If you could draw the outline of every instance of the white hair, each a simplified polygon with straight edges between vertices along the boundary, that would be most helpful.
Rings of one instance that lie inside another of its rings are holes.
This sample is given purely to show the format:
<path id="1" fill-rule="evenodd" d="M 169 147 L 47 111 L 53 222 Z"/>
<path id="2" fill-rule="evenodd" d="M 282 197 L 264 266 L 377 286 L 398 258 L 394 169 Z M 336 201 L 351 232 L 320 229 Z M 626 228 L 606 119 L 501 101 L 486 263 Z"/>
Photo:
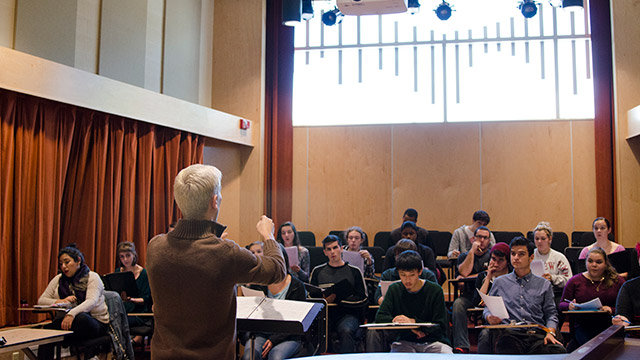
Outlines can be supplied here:
<path id="1" fill-rule="evenodd" d="M 174 189 L 174 194 L 175 200 L 185 219 L 204 219 L 209 207 L 209 205 L 214 195 L 220 196 L 222 174 L 220 170 L 213 166 L 200 164 L 195 164 L 182 169 L 175 178 Z"/>

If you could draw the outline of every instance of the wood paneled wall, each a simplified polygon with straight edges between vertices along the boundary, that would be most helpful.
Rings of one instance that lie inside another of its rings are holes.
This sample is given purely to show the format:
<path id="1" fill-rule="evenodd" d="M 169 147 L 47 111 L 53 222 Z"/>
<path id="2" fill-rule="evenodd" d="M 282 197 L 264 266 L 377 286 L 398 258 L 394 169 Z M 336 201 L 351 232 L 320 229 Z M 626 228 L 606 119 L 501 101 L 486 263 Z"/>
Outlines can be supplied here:
<path id="1" fill-rule="evenodd" d="M 626 139 L 628 131 L 627 112 L 640 104 L 640 63 L 638 59 L 640 55 L 640 44 L 637 40 L 640 36 L 640 28 L 637 21 L 640 16 L 640 0 L 626 0 L 624 1 L 612 1 L 614 70 L 614 87 L 616 115 L 615 122 L 615 173 L 617 206 L 616 211 L 616 225 L 618 238 L 626 247 L 633 247 L 640 239 L 640 139 L 636 137 L 631 139 Z"/>
<path id="2" fill-rule="evenodd" d="M 318 243 L 331 230 L 340 230 L 358 224 L 372 237 L 379 231 L 390 230 L 400 225 L 402 214 L 407 207 L 415 207 L 419 213 L 418 224 L 429 229 L 452 231 L 463 224 L 469 224 L 474 210 L 481 209 L 488 211 L 492 218 L 490 229 L 528 232 L 540 221 L 549 221 L 556 231 L 589 230 L 596 213 L 593 121 L 550 121 L 546 122 L 502 122 L 299 128 L 294 130 L 293 219 L 299 229 L 314 231 Z"/>

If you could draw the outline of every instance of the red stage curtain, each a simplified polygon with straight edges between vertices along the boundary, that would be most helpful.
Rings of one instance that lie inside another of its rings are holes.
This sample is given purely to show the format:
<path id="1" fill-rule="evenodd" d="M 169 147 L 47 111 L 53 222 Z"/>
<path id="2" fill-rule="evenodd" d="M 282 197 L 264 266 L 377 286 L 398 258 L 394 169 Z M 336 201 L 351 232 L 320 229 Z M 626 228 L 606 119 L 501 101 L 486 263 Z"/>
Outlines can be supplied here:
<path id="1" fill-rule="evenodd" d="M 168 224 L 180 216 L 173 200 L 173 179 L 179 170 L 191 164 L 203 162 L 204 137 L 121 117 L 0 89 L 0 149 L 0 208 L 2 212 L 0 226 L 0 326 L 17 323 L 17 308 L 22 298 L 33 304 L 57 271 L 57 251 L 64 245 L 74 242 L 84 254 L 89 268 L 101 274 L 112 272 L 115 266 L 115 251 L 118 241 L 133 241 L 137 246 L 140 263 L 144 266 L 147 241 L 155 235 L 165 231 Z"/>

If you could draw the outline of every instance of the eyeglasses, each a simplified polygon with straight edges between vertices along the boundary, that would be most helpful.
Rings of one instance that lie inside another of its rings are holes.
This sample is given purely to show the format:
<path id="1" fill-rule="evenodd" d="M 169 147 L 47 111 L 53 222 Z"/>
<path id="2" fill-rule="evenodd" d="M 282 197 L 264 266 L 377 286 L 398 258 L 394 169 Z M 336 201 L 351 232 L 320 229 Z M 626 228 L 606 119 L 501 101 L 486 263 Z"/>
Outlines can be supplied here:
<path id="1" fill-rule="evenodd" d="M 7 341 L 4 337 L 0 337 L 0 346 L 2 346 L 6 345 Z"/>
<path id="2" fill-rule="evenodd" d="M 475 238 L 480 239 L 485 239 L 485 240 L 490 238 L 489 236 L 479 235 L 475 235 Z"/>

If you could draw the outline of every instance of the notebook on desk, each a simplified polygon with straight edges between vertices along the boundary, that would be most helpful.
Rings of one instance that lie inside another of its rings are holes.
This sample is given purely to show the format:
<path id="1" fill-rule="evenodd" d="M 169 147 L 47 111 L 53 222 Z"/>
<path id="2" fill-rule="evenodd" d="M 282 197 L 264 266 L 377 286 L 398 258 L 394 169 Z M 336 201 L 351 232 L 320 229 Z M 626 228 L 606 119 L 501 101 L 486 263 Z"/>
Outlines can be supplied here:
<path id="1" fill-rule="evenodd" d="M 125 272 L 116 272 L 107 274 L 102 276 L 102 279 L 105 286 L 105 290 L 113 291 L 121 294 L 124 290 L 128 297 L 136 298 L 140 296 L 139 295 L 133 272 L 129 271 Z"/>
<path id="2" fill-rule="evenodd" d="M 308 293 L 310 298 L 325 298 L 335 293 L 336 297 L 335 303 L 337 303 L 351 295 L 353 291 L 352 287 L 348 280 L 344 279 L 336 283 L 328 286 L 322 287 L 316 286 L 311 284 L 305 283 L 305 287 Z"/>

